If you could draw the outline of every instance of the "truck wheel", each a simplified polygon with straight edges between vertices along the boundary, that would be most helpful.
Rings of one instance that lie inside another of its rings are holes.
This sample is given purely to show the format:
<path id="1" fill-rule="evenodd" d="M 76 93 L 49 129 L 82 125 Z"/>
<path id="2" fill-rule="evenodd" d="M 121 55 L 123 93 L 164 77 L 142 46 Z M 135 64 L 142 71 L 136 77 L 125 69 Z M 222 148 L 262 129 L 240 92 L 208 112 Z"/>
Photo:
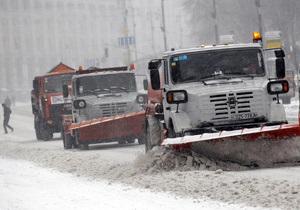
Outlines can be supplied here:
<path id="1" fill-rule="evenodd" d="M 89 148 L 89 144 L 85 143 L 82 143 L 80 140 L 79 134 L 77 129 L 76 129 L 72 132 L 74 132 L 74 148 L 79 148 L 81 150 L 88 150 Z"/>
<path id="2" fill-rule="evenodd" d="M 72 148 L 73 140 L 72 136 L 69 134 L 65 134 L 67 133 L 63 132 L 63 143 L 64 149 L 70 149 Z"/>
<path id="3" fill-rule="evenodd" d="M 161 132 L 160 130 L 159 119 L 152 115 L 148 116 L 147 115 L 146 122 L 145 147 L 145 151 L 147 152 L 151 150 L 154 146 L 156 146 L 160 145 L 160 137 Z"/>
<path id="4" fill-rule="evenodd" d="M 49 140 L 53 138 L 53 134 L 52 131 L 46 128 L 41 118 L 37 123 L 38 123 L 39 131 L 41 139 L 42 140 Z"/>
<path id="5" fill-rule="evenodd" d="M 175 138 L 179 136 L 179 135 L 175 133 L 174 128 L 172 121 L 170 121 L 169 129 L 168 130 L 167 134 L 168 138 Z"/>
<path id="6" fill-rule="evenodd" d="M 145 144 L 146 134 L 146 133 L 143 134 L 138 137 L 138 142 L 140 145 Z"/>
<path id="7" fill-rule="evenodd" d="M 46 130 L 45 133 L 45 138 L 43 139 L 48 140 L 49 140 L 53 139 L 53 135 L 52 131 L 48 130 Z"/>
<path id="8" fill-rule="evenodd" d="M 43 123 L 43 121 L 41 117 L 37 117 L 37 121 L 36 119 L 35 122 L 36 136 L 38 140 L 46 140 L 50 139 L 51 135 L 50 137 L 49 132 L 45 127 Z"/>
<path id="9" fill-rule="evenodd" d="M 34 122 L 35 131 L 37 140 L 42 140 L 43 138 L 42 133 L 41 135 L 41 130 L 39 122 L 35 119 Z"/>
<path id="10" fill-rule="evenodd" d="M 125 144 L 126 143 L 126 139 L 119 139 L 118 142 L 118 144 Z"/>
<path id="11" fill-rule="evenodd" d="M 79 147 L 81 150 L 88 150 L 89 148 L 89 144 L 80 144 Z"/>
<path id="12" fill-rule="evenodd" d="M 135 143 L 135 139 L 133 138 L 129 139 L 127 139 L 127 143 Z"/>
<path id="13" fill-rule="evenodd" d="M 79 148 L 80 150 L 80 141 L 79 134 L 76 128 L 73 132 L 74 132 L 74 148 Z"/>

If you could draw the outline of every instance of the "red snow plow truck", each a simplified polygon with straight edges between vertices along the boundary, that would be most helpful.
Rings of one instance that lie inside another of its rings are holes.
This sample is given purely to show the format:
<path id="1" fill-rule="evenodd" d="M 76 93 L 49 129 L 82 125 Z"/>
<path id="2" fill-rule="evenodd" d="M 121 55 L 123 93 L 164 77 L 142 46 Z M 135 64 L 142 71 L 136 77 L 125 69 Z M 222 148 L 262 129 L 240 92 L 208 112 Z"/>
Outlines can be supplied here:
<path id="1" fill-rule="evenodd" d="M 276 72 L 271 72 L 266 68 L 265 52 L 268 50 L 263 48 L 260 37 L 253 38 L 254 43 L 240 44 L 224 44 L 208 46 L 202 46 L 188 49 L 174 50 L 165 53 L 162 58 L 150 60 L 149 65 L 151 84 L 153 90 L 160 91 L 160 102 L 155 101 L 154 110 L 149 111 L 146 119 L 146 139 L 145 144 L 146 152 L 150 150 L 155 146 L 160 145 L 174 149 L 185 148 L 194 153 L 219 160 L 233 162 L 248 166 L 266 167 L 278 163 L 297 163 L 300 159 L 300 128 L 298 122 L 289 122 L 286 116 L 286 110 L 280 99 L 280 95 L 286 94 L 289 90 L 288 82 L 284 80 L 285 74 L 284 51 L 280 49 L 274 49 Z M 154 101 L 151 95 L 149 95 L 150 101 Z"/>
<path id="2" fill-rule="evenodd" d="M 37 140 L 49 140 L 53 138 L 53 133 L 62 133 L 62 115 L 72 111 L 68 109 L 68 105 L 63 99 L 63 84 L 69 82 L 74 74 L 75 74 L 75 70 L 61 63 L 60 63 L 52 71 L 42 75 L 35 77 L 33 81 L 33 89 L 31 92 L 31 96 L 32 112 L 34 115 L 34 126 Z"/>
<path id="3" fill-rule="evenodd" d="M 147 93 L 148 84 L 147 80 L 143 80 L 144 90 L 139 90 L 137 86 L 137 77 L 146 75 L 139 75 L 135 73 L 133 68 L 127 70 L 126 66 L 123 67 L 101 68 L 95 68 L 77 71 L 71 82 L 68 86 L 64 86 L 64 95 L 65 99 L 70 98 L 72 102 L 72 115 L 64 115 L 63 122 L 64 127 L 63 144 L 65 149 L 80 147 L 87 150 L 89 144 L 109 142 L 117 142 L 120 144 L 135 142 L 135 139 L 138 139 L 139 144 L 144 144 L 145 116 L 145 112 L 142 105 L 148 102 Z"/>

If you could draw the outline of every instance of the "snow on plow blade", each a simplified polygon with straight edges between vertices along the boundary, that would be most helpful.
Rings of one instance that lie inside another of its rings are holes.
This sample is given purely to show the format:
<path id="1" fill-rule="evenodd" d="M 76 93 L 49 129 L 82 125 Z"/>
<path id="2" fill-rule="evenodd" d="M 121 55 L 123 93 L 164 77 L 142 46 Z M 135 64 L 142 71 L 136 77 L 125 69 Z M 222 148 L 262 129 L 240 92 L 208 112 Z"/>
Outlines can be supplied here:
<path id="1" fill-rule="evenodd" d="M 77 130 L 81 141 L 89 141 L 101 139 L 119 138 L 125 136 L 132 136 L 139 135 L 143 133 L 143 126 L 145 123 L 145 110 L 140 111 L 127 113 L 108 117 L 104 117 L 90 120 L 84 121 L 77 123 L 73 123 L 67 128 L 70 130 Z"/>
<path id="2" fill-rule="evenodd" d="M 293 165 L 300 162 L 300 129 L 299 124 L 282 124 L 284 125 L 272 126 L 265 126 L 258 128 L 245 129 L 230 131 L 224 131 L 217 133 L 205 133 L 200 135 L 188 136 L 173 138 L 168 138 L 163 141 L 161 145 L 168 146 L 172 146 L 176 148 L 183 147 L 190 147 L 194 153 L 219 160 L 234 162 L 242 165 L 264 167 L 271 167 L 275 164 L 284 163 L 290 163 Z"/>

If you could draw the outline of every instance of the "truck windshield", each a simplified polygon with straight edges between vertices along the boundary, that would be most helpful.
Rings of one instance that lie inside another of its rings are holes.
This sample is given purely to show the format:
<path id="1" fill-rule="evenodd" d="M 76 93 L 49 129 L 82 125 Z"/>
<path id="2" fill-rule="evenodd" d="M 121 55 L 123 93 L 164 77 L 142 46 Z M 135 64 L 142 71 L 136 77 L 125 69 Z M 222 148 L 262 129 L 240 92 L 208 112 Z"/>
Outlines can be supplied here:
<path id="1" fill-rule="evenodd" d="M 110 93 L 131 92 L 135 92 L 136 90 L 136 86 L 135 77 L 133 74 L 123 73 L 125 74 L 120 74 L 100 75 L 96 75 L 76 78 L 76 89 L 77 95 L 90 95 L 92 94 L 97 95 L 105 93 Z"/>
<path id="2" fill-rule="evenodd" d="M 262 52 L 258 49 L 236 49 L 224 50 L 214 51 L 196 52 L 177 55 L 170 57 L 171 78 L 174 83 L 179 83 L 195 81 L 202 80 L 214 79 L 223 77 L 224 78 L 251 76 L 251 77 L 264 76 L 265 74 L 262 58 Z"/>
<path id="3" fill-rule="evenodd" d="M 44 83 L 44 89 L 45 93 L 53 93 L 62 92 L 63 87 L 63 83 L 66 81 L 71 81 L 73 74 L 64 74 L 60 75 L 54 75 L 46 77 L 45 76 Z"/>

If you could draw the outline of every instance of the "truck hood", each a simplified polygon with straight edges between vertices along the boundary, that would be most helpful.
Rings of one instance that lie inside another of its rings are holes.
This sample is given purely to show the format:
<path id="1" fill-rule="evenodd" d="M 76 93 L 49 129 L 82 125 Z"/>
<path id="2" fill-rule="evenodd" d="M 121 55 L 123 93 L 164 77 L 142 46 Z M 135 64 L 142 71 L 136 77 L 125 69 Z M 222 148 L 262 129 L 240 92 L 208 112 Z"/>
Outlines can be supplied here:
<path id="1" fill-rule="evenodd" d="M 177 90 L 186 90 L 188 94 L 188 103 L 183 103 L 178 107 L 189 115 L 190 122 L 193 127 L 201 126 L 204 122 L 216 125 L 234 124 L 245 119 L 250 122 L 257 117 L 264 118 L 269 118 L 269 111 L 267 107 L 269 103 L 268 97 L 272 97 L 268 93 L 266 88 L 268 81 L 265 77 L 255 78 L 247 78 L 243 79 L 221 80 L 211 80 L 208 82 L 198 82 L 181 85 Z M 240 115 L 244 113 L 249 113 L 249 115 L 245 117 Z M 170 105 L 172 110 L 176 110 L 176 106 Z"/>
<path id="2" fill-rule="evenodd" d="M 114 94 L 108 93 L 110 94 L 101 94 L 97 96 L 95 95 L 86 96 L 78 99 L 82 99 L 86 101 L 87 105 L 95 105 L 107 103 L 123 102 L 127 101 L 131 101 L 135 99 L 136 97 L 136 93 L 112 93 Z"/>
<path id="3" fill-rule="evenodd" d="M 172 89 L 177 90 L 185 90 L 190 94 L 214 93 L 222 91 L 223 92 L 228 92 L 233 91 L 239 89 L 239 90 L 256 89 L 265 88 L 268 81 L 262 78 L 255 78 L 257 79 L 247 78 L 243 79 L 239 78 L 236 78 L 227 80 L 223 79 L 217 80 L 212 80 L 201 82 L 202 81 L 184 84 L 174 86 Z"/>
<path id="4" fill-rule="evenodd" d="M 78 99 L 82 99 L 86 101 L 86 108 L 81 110 L 82 119 L 86 120 L 99 118 L 102 117 L 106 117 L 114 115 L 127 113 L 130 112 L 135 112 L 140 110 L 142 105 L 136 102 L 137 95 L 136 91 L 131 93 L 111 94 L 109 94 L 104 96 L 98 97 L 95 95 L 86 96 Z"/>

